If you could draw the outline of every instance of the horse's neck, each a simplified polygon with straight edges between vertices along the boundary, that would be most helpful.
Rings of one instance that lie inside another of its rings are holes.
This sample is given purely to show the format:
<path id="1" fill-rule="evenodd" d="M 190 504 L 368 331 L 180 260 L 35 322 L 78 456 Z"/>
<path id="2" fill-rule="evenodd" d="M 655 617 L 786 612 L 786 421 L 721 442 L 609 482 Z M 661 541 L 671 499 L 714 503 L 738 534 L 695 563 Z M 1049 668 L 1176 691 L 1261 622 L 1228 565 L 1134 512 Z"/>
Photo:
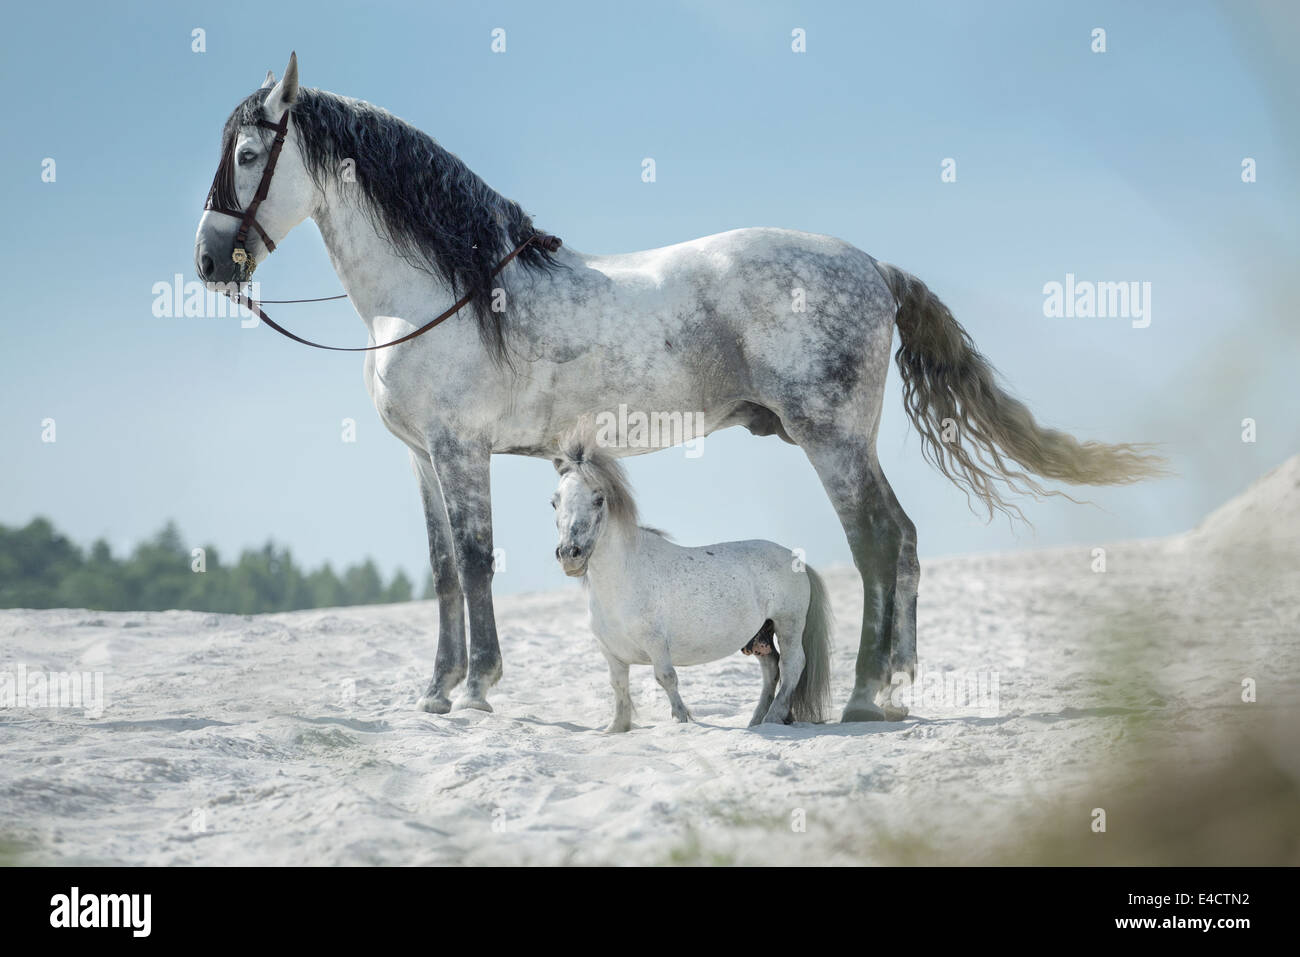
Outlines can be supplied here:
<path id="1" fill-rule="evenodd" d="M 597 542 L 588 562 L 587 573 L 590 587 L 601 594 L 611 589 L 617 590 L 643 577 L 640 573 L 640 566 L 645 557 L 645 532 L 639 528 L 611 524 Z"/>
<path id="2" fill-rule="evenodd" d="M 356 184 L 331 184 L 326 193 L 326 202 L 313 215 L 335 270 L 347 294 L 373 335 L 375 316 L 395 316 L 411 319 L 440 312 L 454 301 L 455 297 L 445 283 L 427 271 L 416 268 L 395 250 L 389 240 L 378 231 L 364 209 L 365 199 L 355 200 L 339 193 L 349 188 L 360 189 Z"/>

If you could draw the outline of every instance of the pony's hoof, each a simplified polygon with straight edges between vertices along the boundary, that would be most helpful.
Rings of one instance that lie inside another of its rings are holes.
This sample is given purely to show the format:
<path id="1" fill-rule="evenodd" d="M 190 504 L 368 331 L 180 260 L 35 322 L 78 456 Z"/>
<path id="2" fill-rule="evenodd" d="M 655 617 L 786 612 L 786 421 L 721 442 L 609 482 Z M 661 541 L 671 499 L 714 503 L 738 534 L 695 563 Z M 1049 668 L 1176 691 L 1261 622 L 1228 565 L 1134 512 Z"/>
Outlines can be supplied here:
<path id="1" fill-rule="evenodd" d="M 444 696 L 431 696 L 427 695 L 420 698 L 416 706 L 418 710 L 429 713 L 436 714 L 446 714 L 453 708 L 450 699 Z"/>
<path id="2" fill-rule="evenodd" d="M 603 734 L 614 734 L 625 733 L 631 730 L 632 724 L 629 722 L 624 723 L 620 722 L 613 722 L 603 729 Z"/>
<path id="3" fill-rule="evenodd" d="M 476 710 L 492 713 L 493 709 L 486 699 L 482 697 L 478 697 L 464 696 L 457 701 L 454 706 L 454 710 Z"/>

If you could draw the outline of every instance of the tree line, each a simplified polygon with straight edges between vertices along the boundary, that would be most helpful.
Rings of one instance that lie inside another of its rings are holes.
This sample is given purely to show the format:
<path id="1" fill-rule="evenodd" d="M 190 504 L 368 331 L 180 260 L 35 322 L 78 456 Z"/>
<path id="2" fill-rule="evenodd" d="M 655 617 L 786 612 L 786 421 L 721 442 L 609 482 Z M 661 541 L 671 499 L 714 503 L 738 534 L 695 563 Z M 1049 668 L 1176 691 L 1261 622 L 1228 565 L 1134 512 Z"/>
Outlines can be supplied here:
<path id="1" fill-rule="evenodd" d="M 268 542 L 259 549 L 245 549 L 234 562 L 224 563 L 214 545 L 203 546 L 201 571 L 194 570 L 198 562 L 174 523 L 169 522 L 159 533 L 137 545 L 129 555 L 118 558 L 102 538 L 84 550 L 41 517 L 20 528 L 0 525 L 0 607 L 51 608 L 57 607 L 139 611 L 178 609 L 223 613 L 252 614 L 311 608 L 409 601 L 413 596 L 413 584 L 400 569 L 387 584 L 371 559 L 336 573 L 329 562 L 310 572 L 295 565 L 289 549 Z M 432 596 L 432 581 L 426 582 L 425 597 Z"/>

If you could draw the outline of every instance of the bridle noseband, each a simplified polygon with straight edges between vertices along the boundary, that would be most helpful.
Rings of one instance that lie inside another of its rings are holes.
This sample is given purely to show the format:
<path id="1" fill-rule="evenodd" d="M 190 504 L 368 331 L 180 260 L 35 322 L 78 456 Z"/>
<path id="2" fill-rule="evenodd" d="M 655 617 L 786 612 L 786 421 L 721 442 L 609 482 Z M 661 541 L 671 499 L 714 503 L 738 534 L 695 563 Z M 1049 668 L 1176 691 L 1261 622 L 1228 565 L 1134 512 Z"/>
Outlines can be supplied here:
<path id="1" fill-rule="evenodd" d="M 286 108 L 278 124 L 259 118 L 257 126 L 276 132 L 255 196 L 244 211 L 219 208 L 214 201 L 222 171 L 219 167 L 205 204 L 206 210 L 240 219 L 232 251 L 232 261 L 238 264 L 249 263 L 248 276 L 256 265 L 245 249 L 249 230 L 256 229 L 266 247 L 268 255 L 275 250 L 275 244 L 256 219 L 256 211 L 268 195 L 272 178 L 287 134 L 290 110 Z M 412 332 L 393 341 L 366 347 L 337 347 L 320 344 L 298 336 L 271 320 L 262 309 L 260 303 L 239 292 L 233 294 L 227 289 L 222 291 L 236 303 L 249 309 L 271 328 L 284 336 L 305 345 L 329 351 L 366 352 L 387 348 L 415 339 L 457 313 L 473 299 L 473 293 L 467 293 L 441 314 Z M 494 277 L 530 245 L 535 245 L 552 254 L 562 246 L 560 237 L 535 231 L 501 260 L 490 274 Z M 347 298 L 345 294 L 321 299 L 278 300 L 279 303 L 302 303 Z M 233 164 L 237 159 L 232 155 L 229 159 Z"/>

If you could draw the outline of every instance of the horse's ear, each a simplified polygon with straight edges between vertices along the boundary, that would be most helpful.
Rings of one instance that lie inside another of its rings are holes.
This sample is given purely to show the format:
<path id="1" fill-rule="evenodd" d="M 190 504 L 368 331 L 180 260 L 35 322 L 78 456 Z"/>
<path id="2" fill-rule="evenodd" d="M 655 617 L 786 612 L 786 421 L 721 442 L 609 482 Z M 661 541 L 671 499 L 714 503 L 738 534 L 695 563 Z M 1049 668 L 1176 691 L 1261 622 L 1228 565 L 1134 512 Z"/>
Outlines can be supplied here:
<path id="1" fill-rule="evenodd" d="M 274 87 L 276 80 L 273 71 L 268 70 L 264 81 L 260 89 L 268 89 Z"/>
<path id="2" fill-rule="evenodd" d="M 564 458 L 557 456 L 558 457 L 553 457 L 552 462 L 557 472 L 563 475 L 566 470 L 566 462 Z"/>
<path id="3" fill-rule="evenodd" d="M 299 93 L 298 70 L 296 53 L 291 53 L 290 59 L 282 79 L 272 88 L 265 101 L 264 110 L 270 120 L 277 121 L 283 111 L 294 105 Z"/>

